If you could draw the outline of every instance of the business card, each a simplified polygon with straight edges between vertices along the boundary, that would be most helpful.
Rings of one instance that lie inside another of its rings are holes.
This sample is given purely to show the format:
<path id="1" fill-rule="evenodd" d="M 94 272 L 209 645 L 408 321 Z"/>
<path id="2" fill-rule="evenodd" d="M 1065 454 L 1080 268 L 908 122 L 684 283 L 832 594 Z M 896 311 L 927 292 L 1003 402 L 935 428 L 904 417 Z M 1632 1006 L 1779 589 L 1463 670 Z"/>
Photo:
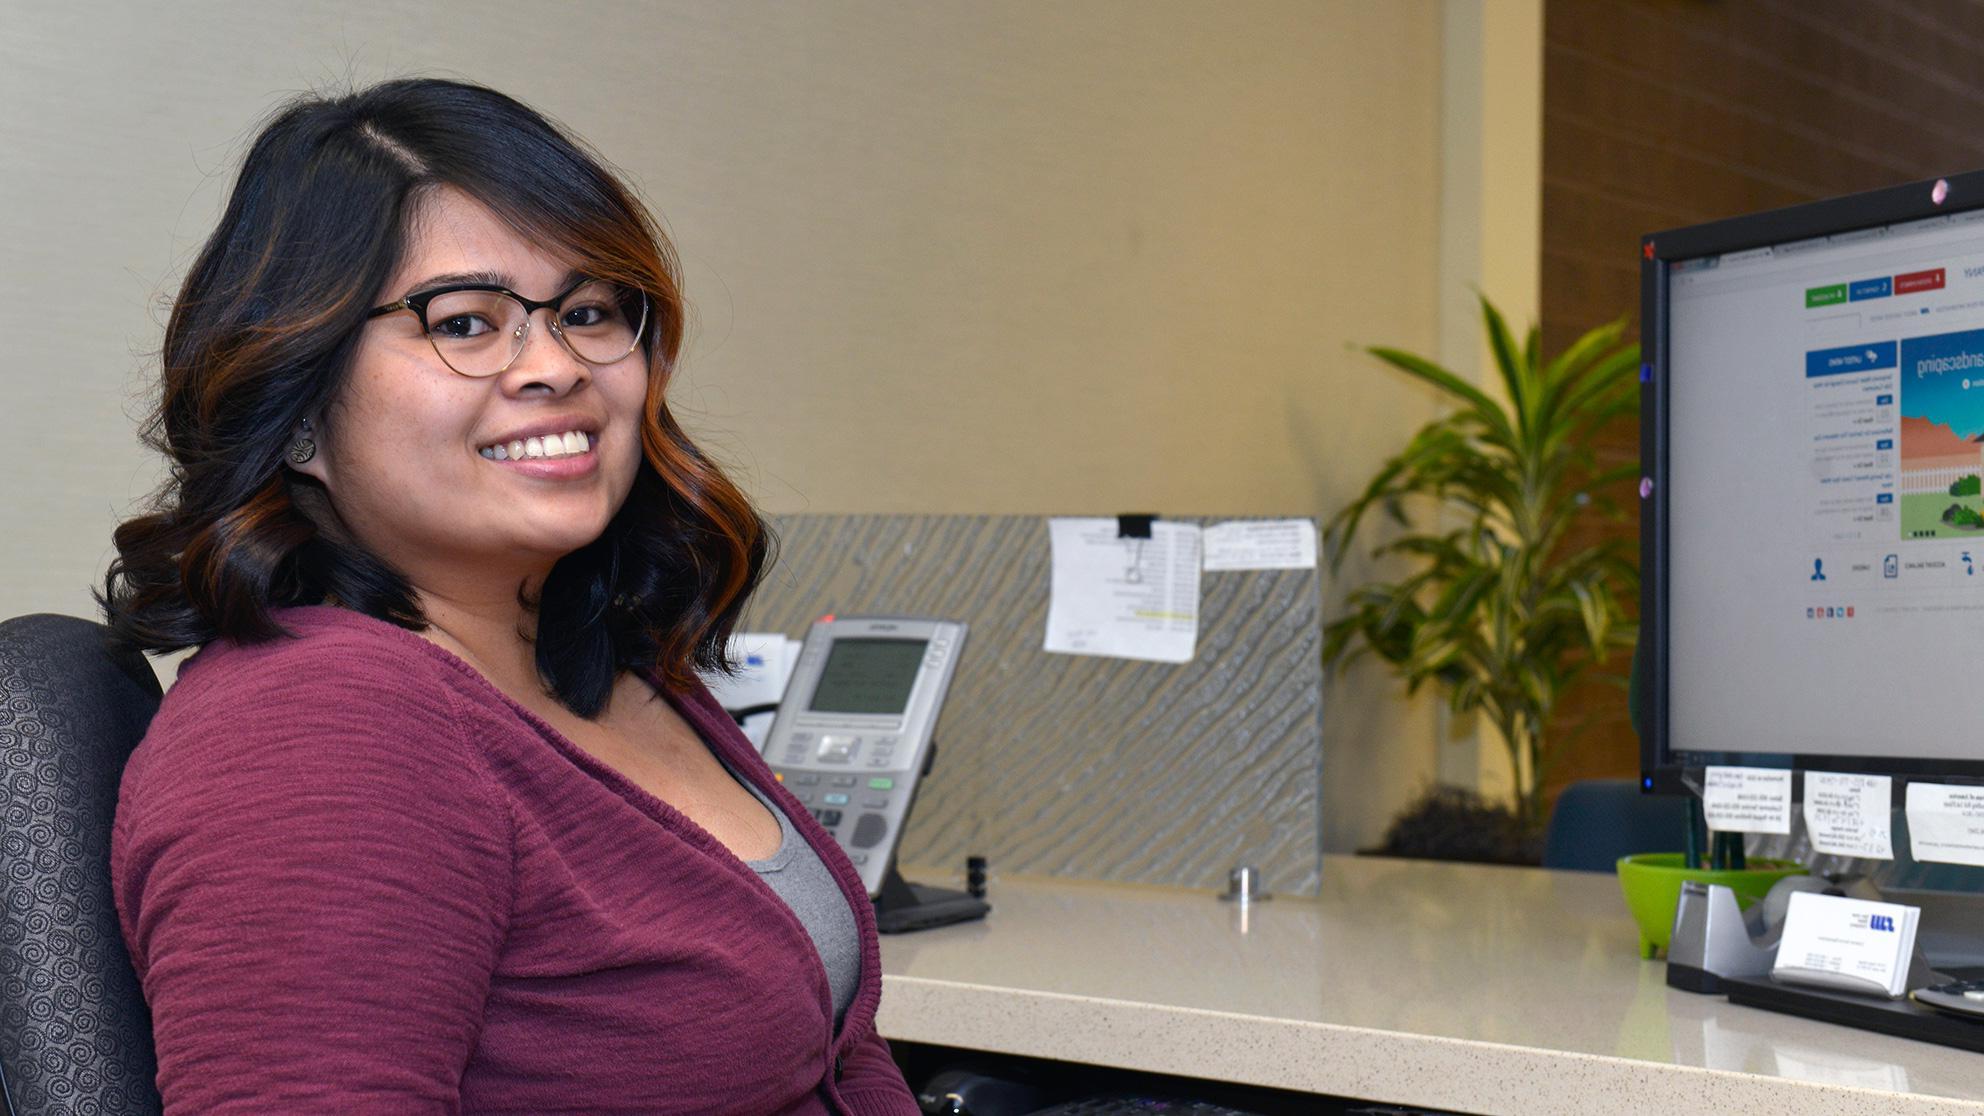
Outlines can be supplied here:
<path id="1" fill-rule="evenodd" d="M 1771 975 L 1774 980 L 1879 994 L 1894 998 L 1905 992 L 1919 913 L 1916 907 L 1804 892 L 1791 894 L 1783 933 Z"/>

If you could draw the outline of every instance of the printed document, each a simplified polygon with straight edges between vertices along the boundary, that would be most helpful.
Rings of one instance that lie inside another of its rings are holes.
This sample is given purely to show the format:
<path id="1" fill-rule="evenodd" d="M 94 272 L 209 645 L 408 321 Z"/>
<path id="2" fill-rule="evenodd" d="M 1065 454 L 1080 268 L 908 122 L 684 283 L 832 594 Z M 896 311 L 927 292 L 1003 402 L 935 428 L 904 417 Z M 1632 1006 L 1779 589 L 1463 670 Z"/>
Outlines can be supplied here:
<path id="1" fill-rule="evenodd" d="M 1918 861 L 1984 866 L 1984 787 L 1912 782 L 1907 788 L 1906 807 L 1911 855 Z"/>
<path id="2" fill-rule="evenodd" d="M 1201 531 L 1196 525 L 1154 522 L 1150 539 L 1121 538 L 1116 518 L 1056 518 L 1049 521 L 1052 556 L 1051 594 L 1044 649 L 1051 652 L 1177 663 L 1191 662 L 1195 652 L 1200 595 Z"/>
<path id="3" fill-rule="evenodd" d="M 779 703 L 796 664 L 801 643 L 776 632 L 738 632 L 732 634 L 726 647 L 726 657 L 737 669 L 733 675 L 711 674 L 702 678 L 724 709 L 735 710 Z M 749 717 L 741 726 L 746 738 L 761 749 L 774 717 L 773 713 L 767 712 Z"/>
<path id="4" fill-rule="evenodd" d="M 1203 568 L 1208 571 L 1284 569 L 1307 569 L 1317 567 L 1317 528 L 1311 519 L 1298 519 L 1235 521 L 1221 523 L 1205 529 L 1203 540 L 1204 553 Z"/>
<path id="5" fill-rule="evenodd" d="M 1788 769 L 1736 767 L 1706 767 L 1702 799 L 1708 829 L 1723 832 L 1750 832 L 1784 834 L 1790 833 L 1791 773 Z"/>

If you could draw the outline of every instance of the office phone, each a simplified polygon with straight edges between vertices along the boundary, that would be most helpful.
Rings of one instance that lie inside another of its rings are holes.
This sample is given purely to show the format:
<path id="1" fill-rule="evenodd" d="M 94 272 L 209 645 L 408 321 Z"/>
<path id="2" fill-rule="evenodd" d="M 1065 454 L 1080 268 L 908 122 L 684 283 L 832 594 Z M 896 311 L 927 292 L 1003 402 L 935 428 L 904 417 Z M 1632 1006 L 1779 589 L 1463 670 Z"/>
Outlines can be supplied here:
<path id="1" fill-rule="evenodd" d="M 928 618 L 879 616 L 839 617 L 828 615 L 815 622 L 807 633 L 761 754 L 783 784 L 841 844 L 859 872 L 884 930 L 910 929 L 981 916 L 989 908 L 961 893 L 907 886 L 894 871 L 895 853 L 920 780 L 927 774 L 934 754 L 934 732 L 965 641 L 965 623 Z"/>

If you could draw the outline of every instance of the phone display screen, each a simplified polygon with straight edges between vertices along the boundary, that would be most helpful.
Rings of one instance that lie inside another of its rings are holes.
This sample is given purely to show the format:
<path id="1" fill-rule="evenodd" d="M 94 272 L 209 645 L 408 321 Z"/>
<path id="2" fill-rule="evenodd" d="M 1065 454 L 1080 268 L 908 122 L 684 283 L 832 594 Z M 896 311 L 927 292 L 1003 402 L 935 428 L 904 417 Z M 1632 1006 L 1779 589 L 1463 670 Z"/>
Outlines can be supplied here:
<path id="1" fill-rule="evenodd" d="M 808 707 L 813 712 L 856 714 L 900 714 L 906 709 L 928 643 L 924 640 L 880 638 L 835 639 Z"/>

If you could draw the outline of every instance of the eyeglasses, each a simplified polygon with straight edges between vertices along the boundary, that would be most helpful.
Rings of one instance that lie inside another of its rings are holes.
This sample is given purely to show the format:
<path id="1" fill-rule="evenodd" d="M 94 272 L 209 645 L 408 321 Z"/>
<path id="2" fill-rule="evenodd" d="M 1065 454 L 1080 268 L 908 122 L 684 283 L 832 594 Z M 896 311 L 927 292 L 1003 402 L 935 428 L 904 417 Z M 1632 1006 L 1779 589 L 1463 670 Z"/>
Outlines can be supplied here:
<path id="1" fill-rule="evenodd" d="M 424 333 L 443 362 L 460 375 L 479 378 L 497 375 L 507 369 L 524 350 L 533 314 L 540 308 L 553 308 L 550 330 L 575 357 L 591 365 L 610 365 L 631 354 L 641 340 L 649 310 L 646 292 L 611 281 L 583 278 L 549 300 L 533 301 L 499 285 L 463 284 L 422 291 L 370 310 L 367 320 L 403 310 L 412 311 L 421 321 Z"/>

